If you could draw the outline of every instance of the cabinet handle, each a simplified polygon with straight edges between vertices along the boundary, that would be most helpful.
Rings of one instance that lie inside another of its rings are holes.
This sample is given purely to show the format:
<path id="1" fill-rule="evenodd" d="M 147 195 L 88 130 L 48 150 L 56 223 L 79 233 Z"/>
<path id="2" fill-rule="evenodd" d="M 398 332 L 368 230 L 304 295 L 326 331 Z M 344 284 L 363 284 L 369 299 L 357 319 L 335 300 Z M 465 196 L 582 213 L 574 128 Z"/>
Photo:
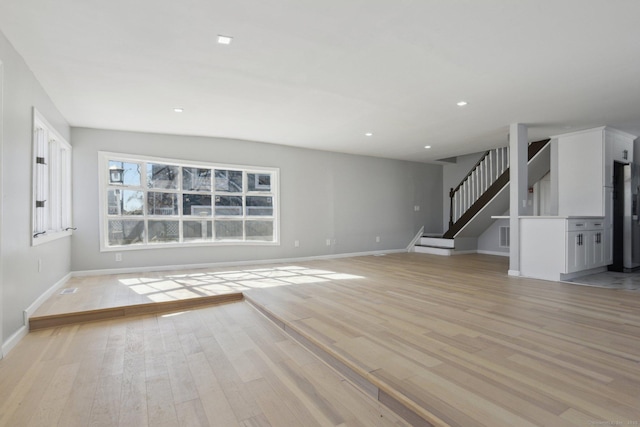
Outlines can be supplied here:
<path id="1" fill-rule="evenodd" d="M 584 227 L 585 224 L 583 223 L 576 223 L 575 226 L 578 227 Z"/>

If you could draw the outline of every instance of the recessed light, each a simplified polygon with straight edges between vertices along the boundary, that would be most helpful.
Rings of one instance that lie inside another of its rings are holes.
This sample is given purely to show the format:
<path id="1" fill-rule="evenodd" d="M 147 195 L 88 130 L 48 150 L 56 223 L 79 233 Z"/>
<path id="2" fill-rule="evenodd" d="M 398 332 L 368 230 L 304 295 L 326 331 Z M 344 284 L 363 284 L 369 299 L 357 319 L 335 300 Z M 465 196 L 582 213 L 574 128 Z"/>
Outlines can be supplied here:
<path id="1" fill-rule="evenodd" d="M 233 38 L 229 36 L 219 35 L 217 41 L 219 44 L 228 45 L 231 43 L 232 39 Z"/>
<path id="2" fill-rule="evenodd" d="M 431 149 L 431 146 L 429 145 L 427 145 L 423 148 L 427 149 Z"/>
<path id="3" fill-rule="evenodd" d="M 174 112 L 179 113 L 181 113 L 185 110 L 182 108 L 174 108 Z"/>
<path id="4" fill-rule="evenodd" d="M 364 134 L 366 135 L 365 136 L 369 137 L 374 135 L 372 134 L 374 133 L 368 132 Z"/>
<path id="5" fill-rule="evenodd" d="M 466 106 L 468 103 L 466 101 L 462 100 L 462 101 L 457 102 L 457 106 L 461 106 L 459 107 Z"/>

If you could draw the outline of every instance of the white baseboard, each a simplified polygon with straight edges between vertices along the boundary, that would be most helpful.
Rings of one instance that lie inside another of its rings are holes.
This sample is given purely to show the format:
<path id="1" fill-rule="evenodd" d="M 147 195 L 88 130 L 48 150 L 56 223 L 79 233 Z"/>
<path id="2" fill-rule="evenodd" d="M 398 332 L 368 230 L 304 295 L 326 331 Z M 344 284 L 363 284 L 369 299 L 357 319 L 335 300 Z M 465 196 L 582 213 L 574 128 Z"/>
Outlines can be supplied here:
<path id="1" fill-rule="evenodd" d="M 393 249 L 389 250 L 382 250 L 362 252 L 324 255 L 305 257 L 259 260 L 234 261 L 211 263 L 153 266 L 112 269 L 88 270 L 75 271 L 71 272 L 71 277 L 77 277 L 101 275 L 106 275 L 149 272 L 179 270 L 185 270 L 209 268 L 231 267 L 238 266 L 254 265 L 275 264 L 321 260 L 366 256 L 371 256 L 395 253 L 406 253 L 407 249 Z"/>
<path id="2" fill-rule="evenodd" d="M 18 342 L 28 334 L 28 326 L 24 325 L 20 328 L 5 341 L 2 345 L 2 353 L 0 359 L 7 356 L 7 355 L 18 343 Z"/>
<path id="3" fill-rule="evenodd" d="M 454 250 L 452 253 L 452 255 L 459 255 L 470 254 L 474 254 L 478 252 L 475 250 Z"/>
<path id="4" fill-rule="evenodd" d="M 69 273 L 66 275 L 53 285 L 46 291 L 37 298 L 25 311 L 25 325 L 28 325 L 28 318 L 32 316 L 35 311 L 49 298 L 65 285 L 66 282 L 72 277 L 72 273 Z"/>
<path id="5" fill-rule="evenodd" d="M 482 254 L 499 256 L 508 257 L 511 255 L 507 252 L 489 251 L 482 250 L 478 250 L 477 253 Z"/>
<path id="6" fill-rule="evenodd" d="M 23 311 L 23 325 L 2 344 L 2 353 L 0 358 L 5 356 L 16 346 L 18 342 L 28 334 L 29 330 L 28 326 L 29 324 L 29 319 L 39 307 L 71 278 L 72 274 L 68 273 L 37 298 L 29 307 Z"/>
<path id="7" fill-rule="evenodd" d="M 508 275 L 511 276 L 521 276 L 520 271 L 518 270 L 508 270 Z"/>

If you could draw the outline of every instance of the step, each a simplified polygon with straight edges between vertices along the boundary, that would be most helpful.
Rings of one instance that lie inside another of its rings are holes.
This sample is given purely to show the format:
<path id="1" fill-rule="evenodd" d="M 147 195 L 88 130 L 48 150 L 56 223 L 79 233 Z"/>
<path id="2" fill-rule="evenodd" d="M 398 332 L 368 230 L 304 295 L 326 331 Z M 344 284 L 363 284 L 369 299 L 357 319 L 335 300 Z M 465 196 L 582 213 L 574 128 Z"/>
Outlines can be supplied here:
<path id="1" fill-rule="evenodd" d="M 428 254 L 440 255 L 445 256 L 449 256 L 454 254 L 454 248 L 443 248 L 428 246 L 423 246 L 417 245 L 413 247 L 414 252 Z"/>
<path id="2" fill-rule="evenodd" d="M 421 237 L 418 244 L 422 246 L 428 246 L 440 248 L 447 248 L 454 249 L 454 239 L 439 238 L 433 237 Z"/>
<path id="3" fill-rule="evenodd" d="M 264 305 L 249 296 L 245 296 L 245 301 L 304 347 L 339 373 L 344 376 L 364 393 L 368 395 L 388 408 L 406 421 L 412 426 L 419 427 L 432 427 L 445 425 L 438 417 L 420 406 L 414 401 L 383 381 L 372 377 L 367 371 L 353 361 L 345 357 L 324 344 L 322 340 L 298 326 L 293 322 L 289 322 L 283 317 L 279 316 Z"/>
<path id="4" fill-rule="evenodd" d="M 148 314 L 168 313 L 172 312 L 188 310 L 205 306 L 225 303 L 239 301 L 243 300 L 243 294 L 240 292 L 228 294 L 205 296 L 179 300 L 139 304 L 82 311 L 41 316 L 36 316 L 29 318 L 29 330 L 31 331 L 93 321 L 108 320 L 141 315 Z"/>

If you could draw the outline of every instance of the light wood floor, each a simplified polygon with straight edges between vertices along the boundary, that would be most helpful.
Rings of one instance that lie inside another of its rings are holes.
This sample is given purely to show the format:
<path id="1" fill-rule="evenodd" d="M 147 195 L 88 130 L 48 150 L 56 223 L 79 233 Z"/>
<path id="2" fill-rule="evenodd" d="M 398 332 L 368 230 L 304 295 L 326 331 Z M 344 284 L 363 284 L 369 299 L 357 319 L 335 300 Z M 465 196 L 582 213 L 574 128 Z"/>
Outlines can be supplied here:
<path id="1" fill-rule="evenodd" d="M 314 267 L 364 277 L 349 281 L 321 283 L 246 292 L 244 297 L 264 307 L 297 332 L 335 353 L 381 388 L 396 391 L 429 412 L 436 424 L 440 421 L 453 426 L 510 426 L 619 425 L 640 425 L 640 294 L 633 291 L 601 289 L 576 285 L 508 277 L 506 259 L 479 255 L 444 257 L 415 254 L 400 254 L 381 257 L 366 257 L 314 263 Z"/>
<path id="2" fill-rule="evenodd" d="M 278 264 L 241 268 L 237 267 L 173 271 L 153 272 L 77 277 L 73 277 L 65 284 L 64 289 L 77 289 L 76 293 L 64 294 L 58 292 L 42 304 L 35 312 L 33 316 L 46 316 L 58 314 L 121 307 L 141 304 L 174 301 L 209 296 L 230 294 L 252 289 L 296 284 L 305 282 L 306 269 L 297 266 Z"/>
<path id="3" fill-rule="evenodd" d="M 152 315 L 120 320 L 96 322 L 32 332 L 0 363 L 0 426 L 134 426 L 218 426 L 222 427 L 313 426 L 406 426 L 396 415 L 364 394 L 304 349 L 245 302 L 240 302 L 162 316 Z"/>
<path id="4" fill-rule="evenodd" d="M 543 426 L 640 425 L 640 294 L 633 291 L 604 289 L 508 277 L 506 258 L 478 255 L 442 257 L 419 254 L 397 254 L 263 267 L 278 277 L 245 277 L 246 297 L 271 313 L 291 331 L 333 353 L 375 385 L 428 412 L 433 423 L 454 426 Z M 344 420 L 369 425 L 385 421 L 395 422 L 391 415 L 360 417 L 381 410 L 373 400 L 365 401 L 365 410 L 356 410 L 331 388 L 322 388 L 313 375 L 325 365 L 319 364 L 308 370 L 285 368 L 275 361 L 313 357 L 248 308 L 248 303 L 238 303 L 167 317 L 155 316 L 53 329 L 30 334 L 0 364 L 0 425 L 26 425 L 26 420 L 59 419 L 62 426 L 73 416 L 82 422 L 107 420 L 105 426 L 124 416 L 122 425 L 144 413 L 143 424 L 156 425 L 162 401 L 171 403 L 166 425 L 177 425 L 184 413 L 219 426 L 206 417 L 217 405 L 200 391 L 211 385 L 225 397 L 237 424 L 278 426 L 337 425 Z M 274 405 L 282 400 L 293 418 L 283 420 L 275 418 L 282 410 Z M 316 417 L 318 409 L 325 416 L 300 422 L 299 406 Z M 243 323 L 246 315 L 259 322 L 251 327 Z M 339 402 L 353 411 L 347 414 L 336 409 Z M 275 373 L 263 373 L 264 368 L 282 367 Z M 248 384 L 258 385 L 257 391 L 247 391 Z M 274 376 L 286 386 L 274 386 Z M 240 338 L 233 337 L 236 331 L 244 331 Z M 163 375 L 157 387 L 153 379 Z M 304 360 L 290 363 L 306 366 Z M 199 363 L 190 364 L 195 354 Z"/>

